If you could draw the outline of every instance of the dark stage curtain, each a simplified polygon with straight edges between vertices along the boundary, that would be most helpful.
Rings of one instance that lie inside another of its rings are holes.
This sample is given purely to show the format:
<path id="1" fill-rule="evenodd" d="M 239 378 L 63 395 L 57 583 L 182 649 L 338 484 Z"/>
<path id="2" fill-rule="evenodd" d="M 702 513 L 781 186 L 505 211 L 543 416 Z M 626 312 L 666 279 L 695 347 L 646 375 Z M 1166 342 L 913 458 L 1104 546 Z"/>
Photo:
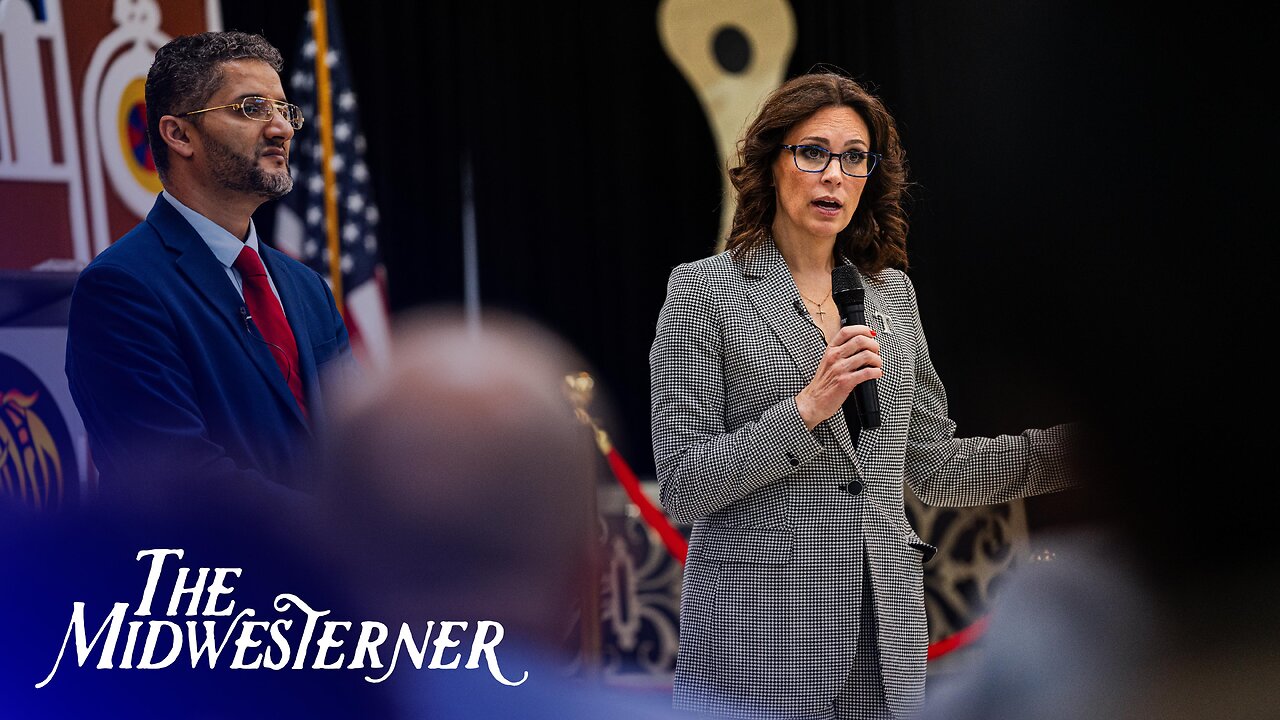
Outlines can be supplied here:
<path id="1" fill-rule="evenodd" d="M 1222 230 L 1231 213 L 1194 213 L 1212 198 L 1205 186 L 1236 171 L 1226 123 L 1251 113 L 1238 72 L 1254 62 L 1230 37 L 1253 26 L 1250 19 L 1207 8 L 1198 19 L 1116 13 L 1109 5 L 1074 2 L 1011 3 L 847 2 L 795 2 L 799 40 L 788 73 L 799 74 L 821 63 L 840 68 L 876 88 L 900 123 L 915 183 L 909 251 L 933 358 L 947 386 L 961 435 L 1011 432 L 1075 418 L 1088 398 L 1081 386 L 1106 368 L 1128 329 L 1147 320 L 1116 307 L 1106 292 L 1118 280 L 1156 288 L 1195 255 L 1189 249 L 1207 226 Z M 652 475 L 647 355 L 671 266 L 711 253 L 717 232 L 720 188 L 712 136 L 694 93 L 660 47 L 654 2 L 340 2 L 382 221 L 380 236 L 395 313 L 426 303 L 463 301 L 461 169 L 465 156 L 473 161 L 482 301 L 533 316 L 565 335 L 587 355 L 614 411 L 605 419 L 613 438 L 638 474 Z M 305 2 L 224 0 L 224 27 L 262 32 L 292 59 Z M 271 207 L 258 220 L 269 236 Z"/>

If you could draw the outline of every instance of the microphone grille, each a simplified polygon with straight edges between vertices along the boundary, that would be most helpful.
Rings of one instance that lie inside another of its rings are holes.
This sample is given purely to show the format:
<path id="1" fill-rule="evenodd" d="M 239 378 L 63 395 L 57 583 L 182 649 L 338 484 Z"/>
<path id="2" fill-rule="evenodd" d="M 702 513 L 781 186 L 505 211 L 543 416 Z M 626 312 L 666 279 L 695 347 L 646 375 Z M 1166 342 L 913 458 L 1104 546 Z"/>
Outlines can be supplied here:
<path id="1" fill-rule="evenodd" d="M 852 265 L 837 265 L 832 272 L 832 293 L 835 294 L 848 291 L 862 289 L 862 284 L 856 267 Z"/>

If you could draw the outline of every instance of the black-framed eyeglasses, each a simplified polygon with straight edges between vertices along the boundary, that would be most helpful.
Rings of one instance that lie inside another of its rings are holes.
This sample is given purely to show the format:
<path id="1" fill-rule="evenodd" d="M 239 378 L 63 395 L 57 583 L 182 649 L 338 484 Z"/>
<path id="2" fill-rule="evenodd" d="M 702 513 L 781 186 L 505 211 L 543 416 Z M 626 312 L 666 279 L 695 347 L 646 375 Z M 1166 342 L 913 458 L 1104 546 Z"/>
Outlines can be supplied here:
<path id="1" fill-rule="evenodd" d="M 836 155 L 824 147 L 813 145 L 792 145 L 782 144 L 782 148 L 792 151 L 794 161 L 797 169 L 807 173 L 820 173 L 825 171 L 833 156 L 839 157 L 840 170 L 847 176 L 864 178 L 871 174 L 881 156 L 877 153 L 866 151 L 849 151 Z"/>
<path id="2" fill-rule="evenodd" d="M 296 130 L 301 129 L 304 119 L 301 109 L 297 106 L 283 101 L 257 96 L 247 96 L 241 102 L 206 108 L 180 114 L 178 117 L 185 117 L 220 109 L 233 108 L 241 110 L 246 117 L 261 122 L 270 122 L 275 112 L 279 111 L 282 117 Z"/>

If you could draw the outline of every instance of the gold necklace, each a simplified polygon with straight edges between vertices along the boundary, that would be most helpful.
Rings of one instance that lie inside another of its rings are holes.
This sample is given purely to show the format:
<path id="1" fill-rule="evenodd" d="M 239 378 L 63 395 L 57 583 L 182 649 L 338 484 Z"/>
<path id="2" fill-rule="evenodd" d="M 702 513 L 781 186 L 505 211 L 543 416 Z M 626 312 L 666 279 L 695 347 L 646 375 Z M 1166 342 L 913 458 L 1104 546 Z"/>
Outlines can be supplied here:
<path id="1" fill-rule="evenodd" d="M 831 292 L 829 291 L 828 295 L 824 298 L 822 302 L 816 302 L 806 297 L 803 293 L 799 293 L 798 287 L 797 291 L 801 296 L 805 300 L 812 304 L 817 308 L 816 313 L 819 319 L 818 321 L 821 322 L 826 313 L 821 310 L 826 301 L 831 296 Z"/>

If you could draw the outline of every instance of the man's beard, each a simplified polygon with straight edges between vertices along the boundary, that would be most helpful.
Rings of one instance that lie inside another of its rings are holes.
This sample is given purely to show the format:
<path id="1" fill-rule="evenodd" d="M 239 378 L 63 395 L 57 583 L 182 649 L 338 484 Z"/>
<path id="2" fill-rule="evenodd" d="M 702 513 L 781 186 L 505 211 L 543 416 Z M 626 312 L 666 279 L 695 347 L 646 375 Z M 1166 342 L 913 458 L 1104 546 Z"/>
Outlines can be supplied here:
<path id="1" fill-rule="evenodd" d="M 229 146 L 211 137 L 207 143 L 210 153 L 211 169 L 217 182 L 226 189 L 273 199 L 279 198 L 291 191 L 294 181 L 288 170 L 287 158 L 283 173 L 269 173 L 258 164 L 258 155 L 251 156 L 241 155 Z"/>

